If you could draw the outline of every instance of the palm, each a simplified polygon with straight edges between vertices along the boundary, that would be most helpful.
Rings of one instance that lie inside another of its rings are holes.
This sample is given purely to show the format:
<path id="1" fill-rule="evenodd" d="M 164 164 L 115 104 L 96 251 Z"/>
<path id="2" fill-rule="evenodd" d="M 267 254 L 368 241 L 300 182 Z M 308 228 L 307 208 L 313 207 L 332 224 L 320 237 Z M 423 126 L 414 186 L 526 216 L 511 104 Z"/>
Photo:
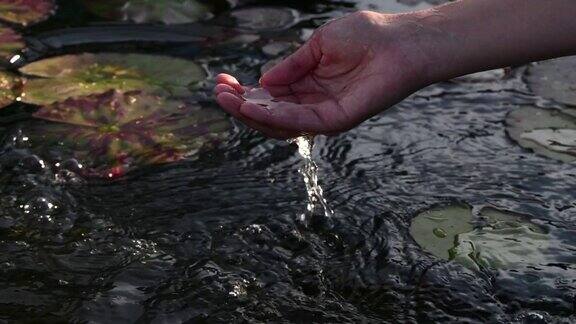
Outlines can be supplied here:
<path id="1" fill-rule="evenodd" d="M 218 102 L 224 109 L 250 126 L 259 130 L 270 136 L 279 138 L 294 137 L 303 133 L 314 134 L 331 134 L 350 129 L 380 110 L 379 108 L 389 106 L 402 98 L 405 91 L 401 91 L 392 77 L 397 78 L 400 72 L 391 57 L 383 55 L 374 55 L 380 50 L 371 44 L 377 43 L 368 36 L 357 40 L 357 30 L 367 26 L 353 26 L 335 22 L 324 27 L 307 43 L 299 50 L 264 75 L 260 83 L 279 101 L 266 109 L 256 104 L 245 102 L 241 97 L 244 88 L 230 75 L 220 75 L 217 80 L 219 84 L 216 88 Z"/>

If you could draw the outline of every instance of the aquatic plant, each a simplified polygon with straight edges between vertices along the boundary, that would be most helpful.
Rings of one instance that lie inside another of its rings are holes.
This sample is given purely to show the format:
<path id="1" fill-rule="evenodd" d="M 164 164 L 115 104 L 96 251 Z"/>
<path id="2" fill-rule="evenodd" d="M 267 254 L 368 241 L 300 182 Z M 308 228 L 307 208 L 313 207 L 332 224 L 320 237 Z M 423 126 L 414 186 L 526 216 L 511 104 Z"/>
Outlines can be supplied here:
<path id="1" fill-rule="evenodd" d="M 21 83 L 21 79 L 17 76 L 9 72 L 0 70 L 0 108 L 3 108 L 11 104 L 16 101 L 20 94 Z"/>
<path id="2" fill-rule="evenodd" d="M 211 16 L 211 9 L 208 5 L 195 0 L 82 0 L 87 8 L 96 15 L 109 19 L 131 21 L 137 23 L 150 23 L 159 22 L 167 24 L 178 24 L 189 23 L 208 18 Z"/>
<path id="3" fill-rule="evenodd" d="M 455 239 L 457 235 L 471 231 L 473 228 L 472 221 L 473 219 L 471 207 L 464 205 L 450 205 L 452 206 L 431 209 L 422 213 L 413 219 L 410 229 L 410 233 L 417 243 L 427 251 L 438 257 L 446 260 L 450 259 L 449 252 L 454 246 Z"/>
<path id="4" fill-rule="evenodd" d="M 0 58 L 8 62 L 25 47 L 24 41 L 20 35 L 10 28 L 6 27 L 0 25 Z"/>
<path id="5" fill-rule="evenodd" d="M 123 91 L 140 90 L 156 94 L 176 96 L 185 96 L 190 94 L 190 86 L 204 79 L 206 75 L 205 71 L 199 66 L 191 61 L 172 57 L 140 54 L 118 54 L 102 53 L 93 54 L 68 55 L 45 59 L 30 64 L 20 69 L 24 75 L 39 77 L 27 79 L 24 83 L 22 101 L 27 103 L 41 105 L 49 104 L 70 98 L 101 93 L 114 89 Z"/>
<path id="6" fill-rule="evenodd" d="M 229 127 L 228 119 L 218 110 L 200 107 L 177 100 L 167 100 L 160 97 L 137 91 L 123 92 L 113 90 L 105 93 L 70 99 L 42 107 L 33 116 L 48 122 L 34 122 L 24 130 L 32 143 L 32 147 L 44 151 L 61 151 L 66 156 L 79 160 L 83 166 L 82 175 L 111 178 L 120 176 L 139 166 L 172 162 L 196 155 L 201 150 L 211 147 L 224 137 Z"/>
<path id="7" fill-rule="evenodd" d="M 429 210 L 417 215 L 413 220 L 410 228 L 410 232 L 415 241 L 424 249 L 439 258 L 446 260 L 452 260 L 477 271 L 483 268 L 502 269 L 509 269 L 524 266 L 536 265 L 550 259 L 545 250 L 548 246 L 549 238 L 544 229 L 530 222 L 526 216 L 489 207 L 481 209 L 478 214 L 477 225 L 473 225 L 474 217 L 471 206 L 461 205 L 450 205 Z"/>
<path id="8" fill-rule="evenodd" d="M 528 68 L 525 79 L 529 87 L 536 95 L 569 105 L 576 106 L 576 57 L 566 57 L 542 62 L 533 65 Z"/>
<path id="9" fill-rule="evenodd" d="M 576 118 L 572 109 L 566 109 L 562 111 L 555 109 L 543 109 L 531 107 L 518 107 L 509 113 L 506 119 L 507 131 L 510 137 L 518 143 L 522 147 L 534 150 L 536 153 L 558 160 L 566 162 L 576 161 Z"/>
<path id="10" fill-rule="evenodd" d="M 14 23 L 26 26 L 32 24 L 45 20 L 54 12 L 56 6 L 54 0 L 0 0 L 0 19 L 12 23 Z"/>
<path id="11" fill-rule="evenodd" d="M 492 208 L 483 208 L 479 213 L 480 217 L 486 224 L 471 231 L 458 235 L 454 246 L 450 251 L 450 258 L 470 268 L 477 270 L 482 268 L 503 269 L 515 269 L 526 266 L 534 266 L 555 261 L 548 254 L 548 249 L 550 245 L 550 239 L 544 229 L 528 221 L 526 216 Z"/>

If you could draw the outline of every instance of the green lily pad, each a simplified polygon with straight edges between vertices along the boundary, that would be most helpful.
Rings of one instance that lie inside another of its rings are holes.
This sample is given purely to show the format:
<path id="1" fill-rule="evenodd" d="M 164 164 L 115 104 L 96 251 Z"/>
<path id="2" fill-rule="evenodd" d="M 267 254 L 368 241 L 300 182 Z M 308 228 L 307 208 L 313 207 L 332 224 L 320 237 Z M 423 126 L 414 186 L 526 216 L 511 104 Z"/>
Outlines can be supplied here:
<path id="1" fill-rule="evenodd" d="M 9 72 L 3 71 L 0 70 L 0 108 L 3 108 L 15 102 L 19 98 L 21 85 L 21 81 L 19 77 Z"/>
<path id="2" fill-rule="evenodd" d="M 224 138 L 231 125 L 221 110 L 198 107 L 178 100 L 166 100 L 160 97 L 136 91 L 132 92 L 110 91 L 102 94 L 70 99 L 54 104 L 41 107 L 33 116 L 50 122 L 38 121 L 27 126 L 24 130 L 31 146 L 43 152 L 52 152 L 57 151 L 69 158 L 78 159 L 83 167 L 81 175 L 108 178 L 115 178 L 141 166 L 172 162 L 191 157 L 206 149 L 211 148 Z"/>
<path id="3" fill-rule="evenodd" d="M 528 68 L 525 80 L 532 91 L 537 95 L 545 98 L 552 99 L 561 103 L 576 106 L 576 57 L 572 56 L 551 60 L 545 61 L 535 64 Z"/>
<path id="4" fill-rule="evenodd" d="M 118 20 L 129 21 L 136 23 L 151 23 L 180 24 L 189 23 L 206 19 L 211 17 L 211 7 L 205 4 L 195 0 L 83 0 L 87 8 L 95 14 L 105 18 Z"/>
<path id="5" fill-rule="evenodd" d="M 543 229 L 528 221 L 525 216 L 490 208 L 485 208 L 480 211 L 480 216 L 486 218 L 487 226 L 477 228 L 470 232 L 460 234 L 457 238 L 457 243 L 451 251 L 451 259 L 473 269 L 487 268 L 498 269 L 516 269 L 526 266 L 534 266 L 554 262 L 553 256 L 548 253 L 550 246 L 550 239 L 548 235 Z"/>
<path id="6" fill-rule="evenodd" d="M 67 55 L 34 62 L 20 69 L 26 75 L 40 77 L 27 79 L 24 85 L 22 101 L 30 104 L 45 105 L 71 98 L 101 93 L 114 89 L 123 91 L 140 90 L 152 93 L 175 96 L 185 96 L 190 94 L 190 87 L 206 77 L 205 71 L 198 65 L 190 61 L 171 57 L 139 54 L 104 54 L 95 54 Z"/>
<path id="7" fill-rule="evenodd" d="M 543 146 L 552 151 L 576 155 L 576 129 L 538 129 L 521 134 L 522 138 L 532 141 Z"/>
<path id="8" fill-rule="evenodd" d="M 0 19 L 9 22 L 26 26 L 32 24 L 45 20 L 55 11 L 55 4 L 53 0 L 0 0 Z"/>
<path id="9" fill-rule="evenodd" d="M 25 45 L 24 41 L 20 35 L 10 28 L 0 26 L 0 58 L 1 58 L 8 62 L 16 55 L 21 52 Z"/>
<path id="10" fill-rule="evenodd" d="M 300 17 L 299 12 L 291 8 L 275 7 L 254 7 L 252 8 L 248 8 L 236 10 L 231 13 L 231 15 L 236 21 L 238 26 L 245 29 L 260 31 L 283 30 L 290 28 L 300 21 Z"/>
<path id="11" fill-rule="evenodd" d="M 453 205 L 451 206 L 431 209 L 420 214 L 413 219 L 410 229 L 410 233 L 418 244 L 427 251 L 438 257 L 446 260 L 450 259 L 449 251 L 454 247 L 457 235 L 471 231 L 473 230 L 472 219 L 472 210 L 469 206 L 463 205 Z"/>
<path id="12" fill-rule="evenodd" d="M 575 150 L 576 134 L 576 117 L 559 110 L 553 109 L 542 109 L 531 107 L 519 107 L 509 113 L 506 119 L 507 129 L 508 135 L 521 146 L 533 150 L 537 153 L 554 159 L 566 162 L 572 162 L 576 160 Z"/>
<path id="13" fill-rule="evenodd" d="M 483 208 L 478 215 L 484 221 L 484 225 L 475 227 L 472 223 L 474 219 L 471 207 L 464 205 L 454 205 L 441 208 L 437 208 L 421 213 L 413 219 L 410 230 L 411 235 L 422 248 L 439 258 L 446 260 L 453 260 L 471 269 L 478 270 L 482 268 L 505 269 L 517 268 L 528 265 L 536 265 L 546 262 L 552 262 L 553 257 L 547 254 L 550 240 L 547 233 L 540 227 L 530 222 L 526 216 L 493 208 Z"/>

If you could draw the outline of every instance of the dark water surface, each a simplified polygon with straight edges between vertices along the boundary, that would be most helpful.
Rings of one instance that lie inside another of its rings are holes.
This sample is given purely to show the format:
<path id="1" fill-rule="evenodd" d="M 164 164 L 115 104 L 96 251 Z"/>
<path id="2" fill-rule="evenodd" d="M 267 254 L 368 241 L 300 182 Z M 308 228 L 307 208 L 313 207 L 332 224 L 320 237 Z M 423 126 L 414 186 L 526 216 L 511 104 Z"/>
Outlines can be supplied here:
<path id="1" fill-rule="evenodd" d="M 0 111 L 0 123 L 6 134 L 0 157 L 0 322 L 183 323 L 296 322 L 300 323 L 421 322 L 568 323 L 576 321 L 576 170 L 573 164 L 554 161 L 517 146 L 505 135 L 505 114 L 521 105 L 548 107 L 555 104 L 530 94 L 522 79 L 524 67 L 508 72 L 492 71 L 434 85 L 414 95 L 392 109 L 337 137 L 317 138 L 314 154 L 326 198 L 335 215 L 330 225 L 298 220 L 308 204 L 305 187 L 298 169 L 301 162 L 295 146 L 266 138 L 238 124 L 224 143 L 197 159 L 143 169 L 116 181 L 85 180 L 49 165 L 43 169 L 30 151 L 13 149 L 26 135 L 24 124 L 33 108 L 15 105 Z M 418 246 L 408 233 L 412 218 L 423 209 L 459 201 L 475 206 L 491 205 L 529 215 L 549 232 L 554 262 L 526 265 L 517 269 L 473 271 L 453 262 L 437 259 Z M 258 81 L 261 65 L 272 59 L 261 52 L 261 44 L 234 44 L 190 42 L 199 27 L 127 26 L 121 43 L 103 42 L 96 29 L 82 29 L 92 17 L 82 12 L 73 1 L 63 3 L 59 15 L 31 29 L 29 35 L 36 46 L 27 59 L 91 50 L 156 53 L 185 57 L 203 63 L 211 75 L 227 70 L 249 84 Z M 287 31 L 263 33 L 262 38 L 298 40 L 327 19 L 355 9 L 355 3 L 331 1 L 309 2 L 261 2 L 266 5 L 289 6 L 300 11 L 302 22 Z M 358 7 L 396 10 L 411 9 L 391 1 L 359 1 Z M 201 95 L 206 105 L 213 105 L 208 81 Z M 226 11 L 214 20 L 221 26 L 227 24 Z M 139 33 L 137 28 L 153 28 L 153 32 Z M 152 38 L 172 37 L 159 44 Z M 427 4 L 414 3 L 419 9 Z"/>

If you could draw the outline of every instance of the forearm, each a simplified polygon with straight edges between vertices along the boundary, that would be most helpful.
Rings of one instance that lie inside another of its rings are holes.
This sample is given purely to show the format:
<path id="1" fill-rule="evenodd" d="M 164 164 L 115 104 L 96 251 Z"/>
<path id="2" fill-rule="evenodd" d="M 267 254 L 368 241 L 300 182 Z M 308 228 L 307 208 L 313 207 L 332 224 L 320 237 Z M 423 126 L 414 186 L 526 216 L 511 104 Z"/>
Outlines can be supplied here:
<path id="1" fill-rule="evenodd" d="M 426 69 L 430 83 L 474 72 L 506 66 L 523 64 L 528 62 L 562 56 L 576 54 L 576 0 L 463 0 L 433 9 L 411 14 L 412 32 L 418 39 L 422 53 L 428 62 Z"/>

